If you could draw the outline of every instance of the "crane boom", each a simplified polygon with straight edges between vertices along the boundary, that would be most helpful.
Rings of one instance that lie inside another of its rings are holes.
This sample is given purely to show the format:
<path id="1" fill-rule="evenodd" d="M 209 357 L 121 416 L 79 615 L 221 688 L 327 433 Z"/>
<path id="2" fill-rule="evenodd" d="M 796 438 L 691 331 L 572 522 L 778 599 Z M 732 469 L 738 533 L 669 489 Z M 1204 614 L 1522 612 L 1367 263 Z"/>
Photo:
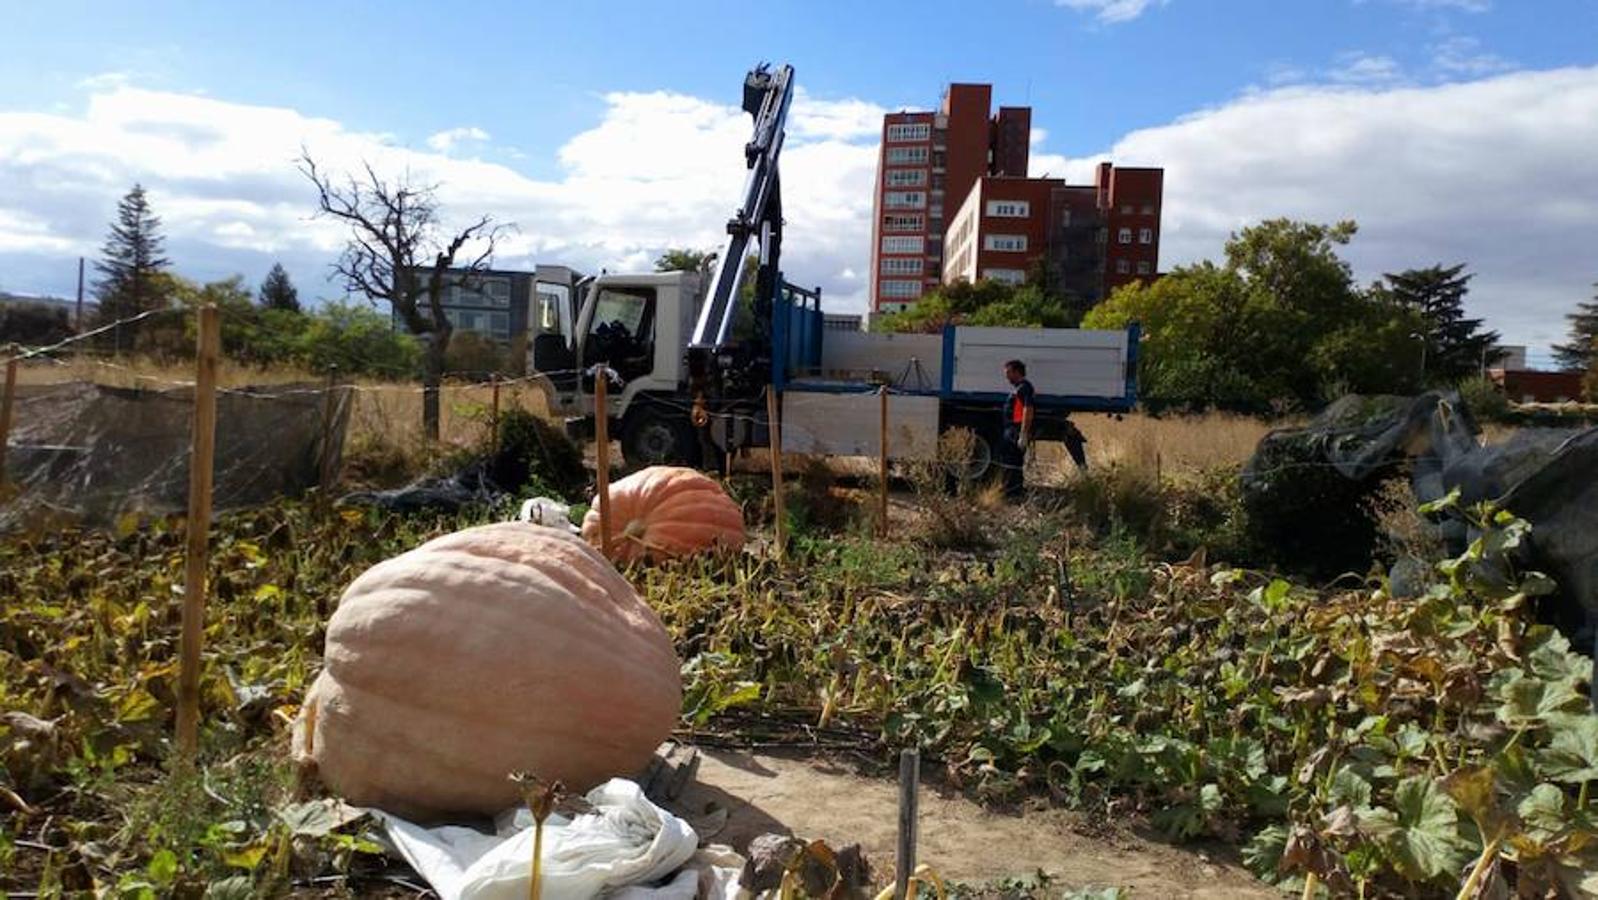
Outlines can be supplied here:
<path id="1" fill-rule="evenodd" d="M 751 239 L 759 239 L 760 251 L 757 297 L 768 304 L 776 289 L 782 222 L 778 161 L 784 138 L 785 121 L 792 100 L 794 69 L 786 64 L 774 70 L 762 63 L 746 75 L 742 108 L 754 117 L 753 136 L 745 147 L 747 174 L 740 206 L 727 225 L 728 240 L 716 263 L 714 275 L 687 346 L 690 371 L 705 374 L 709 360 L 728 346 L 738 306 L 738 291 L 741 284 Z"/>

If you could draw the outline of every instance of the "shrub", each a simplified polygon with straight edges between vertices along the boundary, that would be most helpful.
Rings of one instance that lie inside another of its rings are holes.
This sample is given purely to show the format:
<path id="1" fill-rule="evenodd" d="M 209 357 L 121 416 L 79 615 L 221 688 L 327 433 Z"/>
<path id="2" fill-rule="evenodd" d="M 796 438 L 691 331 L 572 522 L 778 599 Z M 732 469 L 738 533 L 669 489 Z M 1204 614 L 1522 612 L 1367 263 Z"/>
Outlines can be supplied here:
<path id="1" fill-rule="evenodd" d="M 994 516 L 1005 506 L 1002 484 L 992 478 L 980 482 L 950 475 L 959 471 L 971 456 L 975 437 L 968 429 L 955 428 L 940 435 L 936 457 L 932 460 L 913 464 L 909 467 L 910 477 L 922 511 L 915 538 L 933 549 L 972 550 L 992 546 Z"/>
<path id="2" fill-rule="evenodd" d="M 495 483 L 508 490 L 550 495 L 570 501 L 587 500 L 586 490 L 589 480 L 581 448 L 549 421 L 520 407 L 512 407 L 502 413 L 499 422 L 498 452 L 488 458 L 488 475 Z"/>
<path id="3" fill-rule="evenodd" d="M 1492 379 L 1478 377 L 1465 380 L 1456 385 L 1459 395 L 1472 415 L 1479 421 L 1503 422 L 1509 419 L 1511 411 L 1508 398 Z"/>

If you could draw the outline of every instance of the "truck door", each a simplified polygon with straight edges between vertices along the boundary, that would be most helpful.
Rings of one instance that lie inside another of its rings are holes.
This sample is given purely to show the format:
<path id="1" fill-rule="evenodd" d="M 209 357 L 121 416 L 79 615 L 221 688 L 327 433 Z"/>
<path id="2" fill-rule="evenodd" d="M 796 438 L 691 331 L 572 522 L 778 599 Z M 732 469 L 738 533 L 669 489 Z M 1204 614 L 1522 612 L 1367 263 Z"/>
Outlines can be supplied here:
<path id="1" fill-rule="evenodd" d="M 532 313 L 529 326 L 531 336 L 529 346 L 530 368 L 534 371 L 546 374 L 558 390 L 564 392 L 575 390 L 578 383 L 576 355 L 572 345 L 573 329 L 572 291 L 568 285 L 540 281 L 535 283 Z"/>

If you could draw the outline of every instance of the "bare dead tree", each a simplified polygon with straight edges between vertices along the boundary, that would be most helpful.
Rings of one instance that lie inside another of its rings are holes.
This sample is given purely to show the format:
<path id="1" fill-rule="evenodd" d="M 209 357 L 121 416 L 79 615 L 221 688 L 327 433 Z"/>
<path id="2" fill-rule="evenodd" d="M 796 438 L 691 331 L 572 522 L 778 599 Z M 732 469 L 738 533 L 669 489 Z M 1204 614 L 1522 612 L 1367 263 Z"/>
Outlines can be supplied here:
<path id="1" fill-rule="evenodd" d="M 308 152 L 303 150 L 297 166 L 317 189 L 320 214 L 345 224 L 350 230 L 350 238 L 334 268 L 349 288 L 373 301 L 388 302 L 408 331 L 423 341 L 423 426 L 428 439 L 438 441 L 440 429 L 440 389 L 447 347 L 454 329 L 443 311 L 444 290 L 449 286 L 476 287 L 480 274 L 489 267 L 496 244 L 507 228 L 484 215 L 446 239 L 437 217 L 436 185 L 412 185 L 408 173 L 391 182 L 378 174 L 369 163 L 363 163 L 363 172 L 338 179 L 320 169 Z"/>

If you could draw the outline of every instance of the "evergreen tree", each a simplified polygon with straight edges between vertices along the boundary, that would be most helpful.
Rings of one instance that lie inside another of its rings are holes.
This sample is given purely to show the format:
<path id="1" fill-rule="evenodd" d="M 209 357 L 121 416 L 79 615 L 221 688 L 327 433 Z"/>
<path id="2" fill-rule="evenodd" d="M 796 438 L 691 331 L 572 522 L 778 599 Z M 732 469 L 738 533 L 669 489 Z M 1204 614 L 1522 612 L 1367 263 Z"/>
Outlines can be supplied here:
<path id="1" fill-rule="evenodd" d="M 113 223 L 102 251 L 103 257 L 94 264 L 101 277 L 96 286 L 101 324 L 118 321 L 165 305 L 166 281 L 158 277 L 169 265 L 169 260 L 162 255 L 164 239 L 159 232 L 160 220 L 151 211 L 144 189 L 137 184 L 119 203 L 117 221 Z M 110 338 L 118 351 L 132 349 L 138 325 L 134 324 L 116 328 Z"/>
<path id="2" fill-rule="evenodd" d="M 1593 299 L 1579 303 L 1576 311 L 1566 316 L 1570 323 L 1570 339 L 1568 343 L 1554 345 L 1553 352 L 1561 368 L 1570 371 L 1586 371 L 1598 365 L 1598 293 Z"/>
<path id="3" fill-rule="evenodd" d="M 259 301 L 262 308 L 280 310 L 297 313 L 301 311 L 296 289 L 280 262 L 274 264 L 259 288 Z"/>
<path id="4" fill-rule="evenodd" d="M 1424 321 L 1422 339 L 1425 343 L 1427 380 L 1434 383 L 1453 383 L 1470 376 L 1503 355 L 1493 349 L 1501 337 L 1496 331 L 1482 331 L 1482 319 L 1467 318 L 1463 304 L 1472 274 L 1464 272 L 1464 263 L 1446 268 L 1440 265 L 1385 275 L 1386 284 L 1383 288 L 1393 302 L 1419 313 Z"/>

